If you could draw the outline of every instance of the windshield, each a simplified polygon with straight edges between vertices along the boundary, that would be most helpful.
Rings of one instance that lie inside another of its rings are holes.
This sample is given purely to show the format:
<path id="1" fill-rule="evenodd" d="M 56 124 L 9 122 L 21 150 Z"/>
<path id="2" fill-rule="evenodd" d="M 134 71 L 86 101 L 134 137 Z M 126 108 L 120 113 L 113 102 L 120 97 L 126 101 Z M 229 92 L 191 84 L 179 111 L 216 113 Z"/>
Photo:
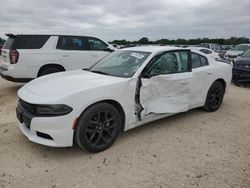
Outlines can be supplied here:
<path id="1" fill-rule="evenodd" d="M 246 45 L 239 45 L 235 46 L 232 50 L 233 51 L 244 51 L 244 52 L 248 50 L 250 47 L 250 46 Z"/>
<path id="2" fill-rule="evenodd" d="M 248 50 L 241 56 L 245 57 L 249 57 L 250 59 L 250 49 Z"/>
<path id="3" fill-rule="evenodd" d="M 114 76 L 127 78 L 132 77 L 139 68 L 147 58 L 150 54 L 150 52 L 132 51 L 117 51 L 115 52 L 114 52 L 109 56 L 107 58 L 103 59 L 93 66 L 90 70 L 92 72 L 100 73 L 101 74 L 110 75 Z"/>

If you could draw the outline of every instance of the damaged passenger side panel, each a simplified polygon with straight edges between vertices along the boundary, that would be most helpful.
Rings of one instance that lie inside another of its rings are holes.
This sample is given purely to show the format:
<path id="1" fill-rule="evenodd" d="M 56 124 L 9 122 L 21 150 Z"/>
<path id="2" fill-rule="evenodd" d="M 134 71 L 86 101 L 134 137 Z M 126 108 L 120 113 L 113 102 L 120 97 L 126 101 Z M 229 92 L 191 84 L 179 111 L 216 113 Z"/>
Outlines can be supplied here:
<path id="1" fill-rule="evenodd" d="M 141 78 L 138 78 L 136 85 L 135 96 L 135 114 L 137 117 L 138 121 L 141 121 L 141 112 L 142 112 L 144 108 L 142 106 L 140 102 L 140 90 L 142 85 L 141 80 Z"/>
<path id="2" fill-rule="evenodd" d="M 149 79 L 142 79 L 142 85 L 140 89 L 140 103 L 144 109 L 142 115 L 146 116 L 147 114 L 152 113 L 160 114 L 163 113 L 175 113 L 187 111 L 189 106 L 189 99 L 191 76 L 192 73 L 188 72 L 186 73 L 182 73 L 167 75 L 161 75 L 153 77 Z"/>

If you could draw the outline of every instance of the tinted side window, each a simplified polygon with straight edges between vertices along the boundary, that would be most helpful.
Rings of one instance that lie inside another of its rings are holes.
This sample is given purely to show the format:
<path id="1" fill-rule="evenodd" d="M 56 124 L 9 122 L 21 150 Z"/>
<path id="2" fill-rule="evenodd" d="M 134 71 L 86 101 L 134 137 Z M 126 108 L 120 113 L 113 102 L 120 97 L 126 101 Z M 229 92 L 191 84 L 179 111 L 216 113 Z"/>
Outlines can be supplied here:
<path id="1" fill-rule="evenodd" d="M 88 38 L 88 41 L 90 46 L 90 50 L 106 50 L 108 46 L 108 45 L 101 41 L 101 40 L 94 38 Z"/>
<path id="2" fill-rule="evenodd" d="M 14 37 L 14 41 L 12 47 L 14 49 L 38 49 L 42 48 L 45 43 L 46 43 L 50 36 L 44 35 L 17 35 L 15 39 Z"/>
<path id="3" fill-rule="evenodd" d="M 201 64 L 200 59 L 198 54 L 196 54 L 192 53 L 191 55 L 192 63 L 192 68 L 196 68 L 201 66 Z"/>
<path id="4" fill-rule="evenodd" d="M 159 75 L 164 74 L 178 73 L 183 72 L 187 72 L 188 70 L 188 52 L 167 52 L 157 59 L 154 63 L 149 69 L 147 74 L 151 76 Z"/>
<path id="5" fill-rule="evenodd" d="M 201 64 L 203 66 L 209 65 L 208 64 L 208 62 L 206 58 L 202 56 L 200 56 Z"/>
<path id="6" fill-rule="evenodd" d="M 68 50 L 88 50 L 89 48 L 89 44 L 87 42 L 85 37 L 73 36 L 59 36 L 58 42 L 57 45 L 57 49 Z"/>
<path id="7" fill-rule="evenodd" d="M 191 55 L 192 63 L 192 67 L 193 69 L 196 68 L 203 66 L 208 65 L 208 62 L 206 58 L 202 56 L 195 53 L 192 53 Z"/>

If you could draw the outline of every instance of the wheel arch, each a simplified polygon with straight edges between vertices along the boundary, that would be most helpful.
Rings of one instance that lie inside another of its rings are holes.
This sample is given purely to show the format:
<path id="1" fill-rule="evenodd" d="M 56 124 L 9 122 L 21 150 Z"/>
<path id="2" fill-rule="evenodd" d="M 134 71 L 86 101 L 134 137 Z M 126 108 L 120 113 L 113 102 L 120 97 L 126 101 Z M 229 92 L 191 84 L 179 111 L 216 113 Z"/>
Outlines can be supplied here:
<path id="1" fill-rule="evenodd" d="M 99 103 L 105 103 L 109 104 L 113 106 L 117 109 L 120 114 L 122 118 L 122 130 L 120 131 L 124 131 L 125 127 L 125 119 L 126 117 L 125 112 L 121 104 L 115 100 L 111 99 L 103 99 L 105 100 L 101 100 L 93 103 L 88 106 L 81 112 L 79 117 L 88 109 L 92 106 L 93 106 Z"/>
<path id="2" fill-rule="evenodd" d="M 54 63 L 49 63 L 51 64 L 46 64 L 40 67 L 37 74 L 37 77 L 39 77 L 39 76 L 44 69 L 45 71 L 45 69 L 53 67 L 54 69 L 56 67 L 57 68 L 61 71 L 66 71 L 66 70 L 62 65 Z"/>
<path id="3" fill-rule="evenodd" d="M 207 92 L 206 98 L 207 97 L 209 90 L 211 87 L 215 82 L 219 82 L 222 83 L 226 91 L 227 84 L 226 81 L 222 78 L 217 78 L 219 79 L 215 79 L 212 83 L 211 81 L 211 85 L 208 87 Z M 205 98 L 205 100 L 206 100 L 206 99 Z"/>
<path id="4" fill-rule="evenodd" d="M 223 84 L 223 85 L 226 90 L 227 85 L 226 81 L 222 78 L 218 78 L 220 79 L 216 79 L 212 84 L 217 81 Z"/>

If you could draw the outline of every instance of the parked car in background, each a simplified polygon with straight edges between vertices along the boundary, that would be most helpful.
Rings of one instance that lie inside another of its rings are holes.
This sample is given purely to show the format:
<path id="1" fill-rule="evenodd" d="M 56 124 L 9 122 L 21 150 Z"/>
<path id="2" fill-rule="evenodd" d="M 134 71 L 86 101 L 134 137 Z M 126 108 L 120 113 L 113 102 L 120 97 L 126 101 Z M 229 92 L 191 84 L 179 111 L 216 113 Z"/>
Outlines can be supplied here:
<path id="1" fill-rule="evenodd" d="M 240 84 L 241 83 L 250 83 L 250 49 L 244 53 L 236 58 L 235 58 L 234 62 L 233 71 L 233 82 Z"/>
<path id="2" fill-rule="evenodd" d="M 221 45 L 217 44 L 209 43 L 202 43 L 197 46 L 202 47 L 210 49 L 214 51 L 218 51 L 222 49 Z"/>
<path id="3" fill-rule="evenodd" d="M 230 50 L 235 46 L 233 45 L 221 45 L 222 49 L 226 51 Z"/>
<path id="4" fill-rule="evenodd" d="M 19 82 L 26 82 L 30 80 L 47 74 L 64 71 L 87 68 L 91 66 L 101 59 L 109 54 L 114 50 L 113 46 L 95 37 L 83 36 L 57 35 L 19 35 L 7 34 L 8 38 L 3 47 L 1 56 L 2 60 L 0 67 L 0 73 L 3 78 L 10 81 Z"/>
<path id="5" fill-rule="evenodd" d="M 234 59 L 245 52 L 249 49 L 250 49 L 250 44 L 239 44 L 241 45 L 237 45 L 233 48 L 225 53 L 224 58 L 225 59 L 229 61 L 234 62 Z"/>
<path id="6" fill-rule="evenodd" d="M 213 51 L 218 53 L 221 58 L 223 58 L 225 53 L 226 53 L 226 50 L 223 49 L 221 45 L 213 43 L 202 43 L 197 46 L 201 47 L 208 48 L 208 49 L 213 50 Z"/>
<path id="7" fill-rule="evenodd" d="M 67 147 L 73 145 L 73 140 L 80 147 L 92 152 L 99 152 L 108 148 L 114 143 L 120 132 L 128 130 L 146 123 L 195 108 L 201 107 L 210 112 L 216 111 L 221 106 L 225 92 L 230 86 L 232 74 L 232 67 L 228 64 L 219 62 L 199 51 L 183 48 L 156 46 L 146 46 L 142 47 L 126 48 L 115 52 L 103 59 L 87 70 L 83 70 L 71 71 L 49 75 L 33 80 L 21 88 L 18 92 L 19 101 L 17 107 L 17 117 L 19 120 L 19 126 L 24 135 L 30 140 L 37 143 L 49 146 L 58 147 Z"/>
<path id="8" fill-rule="evenodd" d="M 195 49 L 202 52 L 203 53 L 210 56 L 211 57 L 216 60 L 221 59 L 221 58 L 218 53 L 210 49 L 202 47 L 189 47 L 189 49 Z"/>

